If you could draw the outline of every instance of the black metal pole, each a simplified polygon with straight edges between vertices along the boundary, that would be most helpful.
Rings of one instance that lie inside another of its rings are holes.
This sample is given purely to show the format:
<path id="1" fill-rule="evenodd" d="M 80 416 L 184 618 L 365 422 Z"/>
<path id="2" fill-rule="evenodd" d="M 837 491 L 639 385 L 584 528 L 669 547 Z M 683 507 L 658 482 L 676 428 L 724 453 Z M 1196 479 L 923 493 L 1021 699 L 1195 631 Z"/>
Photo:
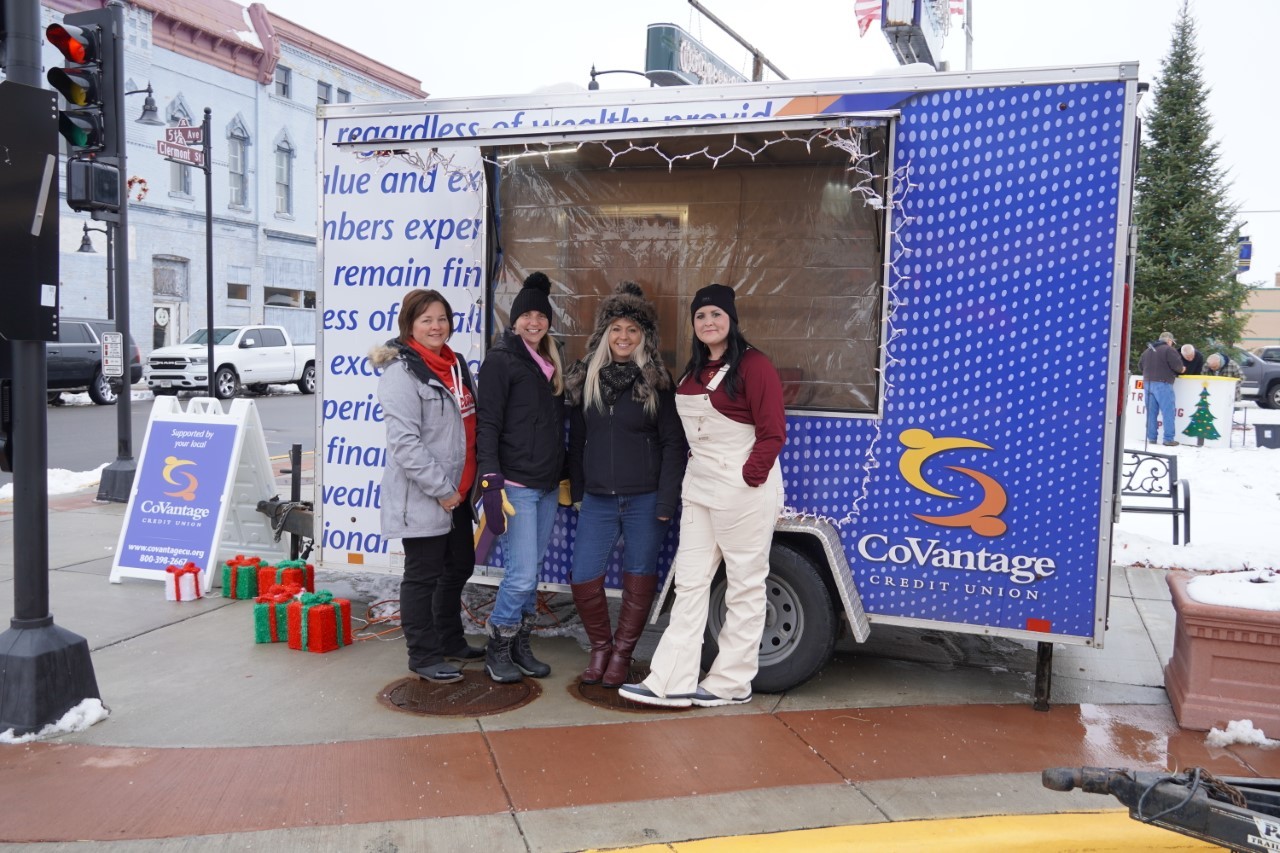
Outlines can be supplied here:
<path id="1" fill-rule="evenodd" d="M 301 485 L 302 445 L 298 443 L 293 443 L 290 452 L 291 484 L 290 501 L 293 506 L 297 506 L 301 501 Z M 290 560 L 297 560 L 300 552 L 299 534 L 290 533 Z"/>
<path id="2" fill-rule="evenodd" d="M 115 297 L 114 293 L 115 281 L 114 236 L 112 229 L 108 226 L 106 230 L 107 254 L 107 320 L 115 320 Z M 126 337 L 123 344 L 125 356 L 125 378 L 130 376 L 131 345 Z M 128 382 L 123 380 L 123 387 L 128 388 Z"/>
<path id="3" fill-rule="evenodd" d="M 213 212 L 212 189 L 211 136 L 211 108 L 205 107 L 202 127 L 203 169 L 205 177 L 206 207 L 206 326 L 208 369 L 208 387 L 209 397 L 216 399 L 215 375 L 217 366 L 214 360 L 214 292 L 213 259 Z"/>
<path id="4" fill-rule="evenodd" d="M 0 635 L 0 732 L 11 728 L 20 735 L 36 731 L 55 721 L 85 698 L 100 698 L 86 639 L 55 625 L 49 606 L 47 455 L 47 373 L 46 348 L 44 340 L 15 340 L 10 342 L 13 366 L 12 407 L 14 454 L 14 572 L 13 581 L 14 607 L 9 629 Z M 3 4 L 7 80 L 39 88 L 41 84 L 40 0 L 8 0 Z M 59 227 L 56 214 L 43 227 Z"/>
<path id="5" fill-rule="evenodd" d="M 111 11 L 116 37 L 112 40 L 113 62 L 117 70 L 116 81 L 115 116 L 105 117 L 111 124 L 116 141 L 122 197 L 117 222 L 107 222 L 107 228 L 113 230 L 117 248 L 116 267 L 113 271 L 115 299 L 115 319 L 117 331 L 122 334 L 124 353 L 131 354 L 130 306 L 129 297 L 130 284 L 128 256 L 128 195 L 125 189 L 127 133 L 124 87 L 124 33 L 122 0 L 109 0 L 106 7 Z M 136 461 L 132 454 L 131 417 L 132 396 L 130 378 L 129 355 L 125 357 L 125 370 L 117 403 L 117 458 L 103 470 L 97 500 L 125 503 L 129 500 L 136 472 Z"/>

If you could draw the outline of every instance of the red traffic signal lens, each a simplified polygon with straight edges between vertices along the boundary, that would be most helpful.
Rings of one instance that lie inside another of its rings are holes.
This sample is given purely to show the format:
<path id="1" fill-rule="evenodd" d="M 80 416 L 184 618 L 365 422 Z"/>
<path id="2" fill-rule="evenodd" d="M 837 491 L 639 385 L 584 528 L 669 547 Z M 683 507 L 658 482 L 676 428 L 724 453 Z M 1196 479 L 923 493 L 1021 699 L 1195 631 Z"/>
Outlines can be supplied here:
<path id="1" fill-rule="evenodd" d="M 65 58 L 74 63 L 81 64 L 98 61 L 97 41 L 98 27 L 86 28 L 64 24 L 52 24 L 46 28 L 46 37 L 62 54 Z"/>

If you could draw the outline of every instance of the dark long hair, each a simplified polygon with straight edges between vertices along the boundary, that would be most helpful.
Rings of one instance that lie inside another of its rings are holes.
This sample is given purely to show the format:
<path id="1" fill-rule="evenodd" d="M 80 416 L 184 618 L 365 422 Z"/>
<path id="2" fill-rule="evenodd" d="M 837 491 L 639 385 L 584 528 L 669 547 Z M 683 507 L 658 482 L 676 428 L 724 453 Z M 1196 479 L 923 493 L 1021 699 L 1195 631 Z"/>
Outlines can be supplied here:
<path id="1" fill-rule="evenodd" d="M 741 389 L 741 378 L 739 374 L 739 367 L 742 356 L 752 346 L 741 332 L 736 321 L 730 316 L 724 361 L 729 367 L 722 384 L 729 398 L 734 400 Z M 695 333 L 693 338 L 691 356 L 684 369 L 683 376 L 698 376 L 710 360 L 710 352 L 708 347 L 698 339 Z"/>

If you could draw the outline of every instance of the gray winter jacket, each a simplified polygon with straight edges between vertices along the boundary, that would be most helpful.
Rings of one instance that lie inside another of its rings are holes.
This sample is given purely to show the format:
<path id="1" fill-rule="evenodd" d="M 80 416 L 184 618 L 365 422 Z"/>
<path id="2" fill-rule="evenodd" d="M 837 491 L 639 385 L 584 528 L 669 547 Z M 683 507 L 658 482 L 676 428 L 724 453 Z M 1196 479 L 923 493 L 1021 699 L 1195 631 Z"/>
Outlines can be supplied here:
<path id="1" fill-rule="evenodd" d="M 383 370 L 376 393 L 383 409 L 388 459 L 382 482 L 380 514 L 383 538 L 395 539 L 438 536 L 450 531 L 453 518 L 436 500 L 456 492 L 465 466 L 466 438 L 462 415 L 456 398 L 412 350 L 394 340 L 369 351 L 372 364 Z M 463 381 L 468 388 L 475 388 L 465 361 L 459 358 Z"/>

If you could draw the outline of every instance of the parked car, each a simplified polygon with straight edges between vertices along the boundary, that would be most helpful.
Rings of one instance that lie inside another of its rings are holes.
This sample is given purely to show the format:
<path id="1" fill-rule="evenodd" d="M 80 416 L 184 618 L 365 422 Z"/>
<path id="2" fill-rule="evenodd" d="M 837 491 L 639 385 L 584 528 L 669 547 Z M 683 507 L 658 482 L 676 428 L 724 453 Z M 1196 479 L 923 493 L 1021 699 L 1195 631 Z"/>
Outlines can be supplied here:
<path id="1" fill-rule="evenodd" d="M 208 339 L 205 329 L 197 330 L 181 344 L 157 349 L 149 355 L 146 373 L 147 386 L 157 395 L 174 395 L 183 390 L 203 390 L 208 388 L 211 367 L 216 398 L 223 399 L 233 397 L 242 386 L 255 393 L 265 393 L 269 384 L 295 384 L 303 394 L 315 393 L 315 345 L 294 344 L 284 328 L 277 326 L 213 327 L 213 365 L 209 364 Z"/>
<path id="2" fill-rule="evenodd" d="M 1260 408 L 1280 408 L 1280 362 L 1266 360 L 1258 353 L 1245 352 L 1240 357 L 1239 362 L 1242 378 L 1239 388 L 1242 399 L 1255 399 Z M 1263 348 L 1279 350 L 1280 348 Z"/>
<path id="3" fill-rule="evenodd" d="M 1280 346 L 1269 346 L 1257 348 L 1254 352 L 1261 360 L 1273 363 L 1280 363 Z"/>
<path id="4" fill-rule="evenodd" d="M 62 392 L 87 392 L 91 400 L 97 405 L 109 405 L 115 403 L 121 388 L 121 378 L 109 379 L 102 373 L 102 334 L 116 331 L 115 321 L 62 317 L 59 322 L 59 341 L 46 343 L 47 363 L 47 385 L 50 403 L 59 403 Z M 140 350 L 130 336 L 129 385 L 141 380 L 142 370 Z"/>

